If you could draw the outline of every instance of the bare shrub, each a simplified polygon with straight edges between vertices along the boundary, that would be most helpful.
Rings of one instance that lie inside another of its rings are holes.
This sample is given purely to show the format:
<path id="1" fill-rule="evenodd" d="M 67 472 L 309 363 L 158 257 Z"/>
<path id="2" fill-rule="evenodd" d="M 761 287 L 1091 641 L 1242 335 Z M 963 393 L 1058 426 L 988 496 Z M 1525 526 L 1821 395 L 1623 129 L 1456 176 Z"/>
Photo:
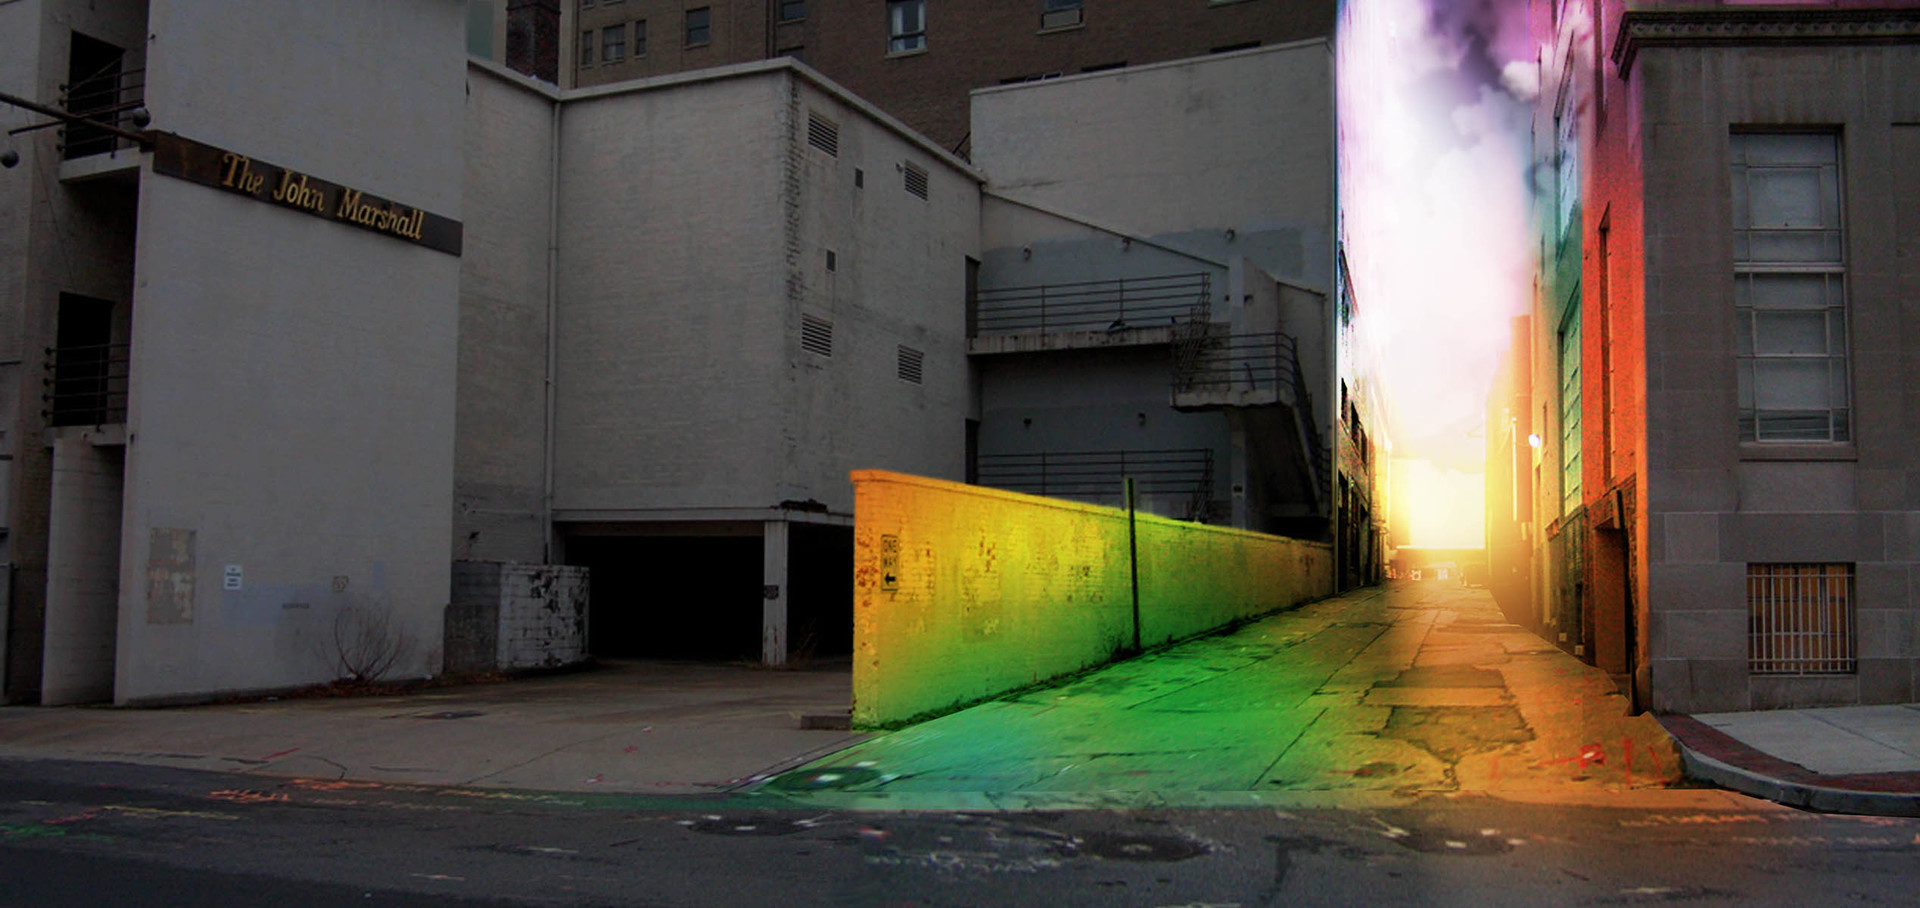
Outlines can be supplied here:
<path id="1" fill-rule="evenodd" d="M 330 663 L 337 678 L 360 683 L 377 682 L 411 653 L 415 641 L 393 625 L 392 610 L 383 599 L 364 604 L 354 603 L 343 606 L 336 615 L 331 638 L 324 654 Z"/>

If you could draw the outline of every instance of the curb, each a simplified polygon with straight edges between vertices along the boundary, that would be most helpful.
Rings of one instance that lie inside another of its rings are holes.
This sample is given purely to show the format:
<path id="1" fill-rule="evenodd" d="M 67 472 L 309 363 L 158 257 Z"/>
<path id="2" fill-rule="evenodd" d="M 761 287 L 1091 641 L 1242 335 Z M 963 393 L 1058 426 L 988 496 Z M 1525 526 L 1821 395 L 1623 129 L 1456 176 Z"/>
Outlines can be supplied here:
<path id="1" fill-rule="evenodd" d="M 1696 720 L 1683 716 L 1662 716 L 1661 723 L 1667 729 L 1680 753 L 1686 777 L 1788 806 L 1830 813 L 1901 817 L 1920 817 L 1920 792 L 1876 791 L 1791 780 L 1748 768 L 1702 753 L 1688 739 L 1690 730 L 1684 724 L 1698 724 Z M 1772 762 L 1780 761 L 1729 739 L 1715 748 L 1725 750 L 1728 743 Z"/>

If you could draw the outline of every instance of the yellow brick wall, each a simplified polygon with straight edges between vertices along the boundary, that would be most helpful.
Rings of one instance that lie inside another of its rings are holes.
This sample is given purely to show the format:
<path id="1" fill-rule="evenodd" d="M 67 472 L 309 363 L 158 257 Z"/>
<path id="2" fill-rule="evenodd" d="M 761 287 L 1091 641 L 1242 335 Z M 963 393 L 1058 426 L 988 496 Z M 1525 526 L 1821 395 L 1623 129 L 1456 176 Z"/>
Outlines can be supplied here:
<path id="1" fill-rule="evenodd" d="M 1132 596 L 1126 511 L 881 471 L 855 471 L 854 725 L 866 728 L 952 707 L 1108 661 L 1133 643 Z M 1140 515 L 1136 518 L 1142 643 L 1149 646 L 1201 633 L 1232 621 L 1332 593 L 1331 554 L 1327 545 Z"/>

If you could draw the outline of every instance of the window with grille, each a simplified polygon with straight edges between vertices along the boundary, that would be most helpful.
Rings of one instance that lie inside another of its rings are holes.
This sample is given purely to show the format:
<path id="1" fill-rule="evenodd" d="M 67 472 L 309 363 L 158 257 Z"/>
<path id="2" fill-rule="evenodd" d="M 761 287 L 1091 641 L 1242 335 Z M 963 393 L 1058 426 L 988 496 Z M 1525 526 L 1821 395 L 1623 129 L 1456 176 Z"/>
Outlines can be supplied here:
<path id="1" fill-rule="evenodd" d="M 1750 670 L 1754 674 L 1788 675 L 1849 674 L 1856 670 L 1854 587 L 1854 564 L 1749 564 L 1747 574 Z"/>
<path id="2" fill-rule="evenodd" d="M 897 351 L 897 376 L 900 380 L 915 384 L 921 384 L 923 376 L 923 366 L 924 352 L 901 344 Z"/>
<path id="3" fill-rule="evenodd" d="M 832 323 L 824 318 L 802 314 L 801 339 L 803 350 L 824 357 L 830 357 L 832 353 Z"/>
<path id="4" fill-rule="evenodd" d="M 887 7 L 889 30 L 888 53 L 902 53 L 926 49 L 925 0 L 889 0 Z"/>
<path id="5" fill-rule="evenodd" d="M 601 36 L 602 51 L 601 56 L 602 61 L 608 63 L 619 62 L 625 58 L 626 40 L 626 28 L 624 24 L 603 28 Z"/>
<path id="6" fill-rule="evenodd" d="M 906 191 L 922 199 L 927 199 L 929 195 L 928 188 L 928 171 L 909 162 L 903 165 L 904 185 Z"/>
<path id="7" fill-rule="evenodd" d="M 690 47 L 709 44 L 711 37 L 711 13 L 709 7 L 703 7 L 686 11 L 686 45 Z"/>
<path id="8" fill-rule="evenodd" d="M 1740 439 L 1749 442 L 1845 442 L 1850 440 L 1849 348 L 1838 136 L 1833 134 L 1738 133 L 1731 136 L 1737 383 Z"/>
<path id="9" fill-rule="evenodd" d="M 837 156 L 838 140 L 838 127 L 836 123 L 810 111 L 808 118 L 808 140 L 809 144 L 833 156 Z"/>

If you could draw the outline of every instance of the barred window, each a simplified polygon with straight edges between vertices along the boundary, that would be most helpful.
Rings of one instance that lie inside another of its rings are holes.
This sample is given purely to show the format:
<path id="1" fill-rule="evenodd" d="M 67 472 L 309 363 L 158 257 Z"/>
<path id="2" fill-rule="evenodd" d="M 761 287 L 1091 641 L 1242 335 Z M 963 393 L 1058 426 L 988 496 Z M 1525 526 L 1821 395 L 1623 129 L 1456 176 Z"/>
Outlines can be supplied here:
<path id="1" fill-rule="evenodd" d="M 1854 564 L 1749 564 L 1747 575 L 1750 669 L 1753 674 L 1785 675 L 1852 674 L 1856 667 L 1855 611 L 1853 602 Z"/>
<path id="2" fill-rule="evenodd" d="M 1737 375 L 1740 439 L 1751 442 L 1845 442 L 1850 440 L 1849 347 L 1846 290 L 1845 241 L 1839 171 L 1839 136 L 1831 134 L 1742 133 L 1731 136 Z"/>

